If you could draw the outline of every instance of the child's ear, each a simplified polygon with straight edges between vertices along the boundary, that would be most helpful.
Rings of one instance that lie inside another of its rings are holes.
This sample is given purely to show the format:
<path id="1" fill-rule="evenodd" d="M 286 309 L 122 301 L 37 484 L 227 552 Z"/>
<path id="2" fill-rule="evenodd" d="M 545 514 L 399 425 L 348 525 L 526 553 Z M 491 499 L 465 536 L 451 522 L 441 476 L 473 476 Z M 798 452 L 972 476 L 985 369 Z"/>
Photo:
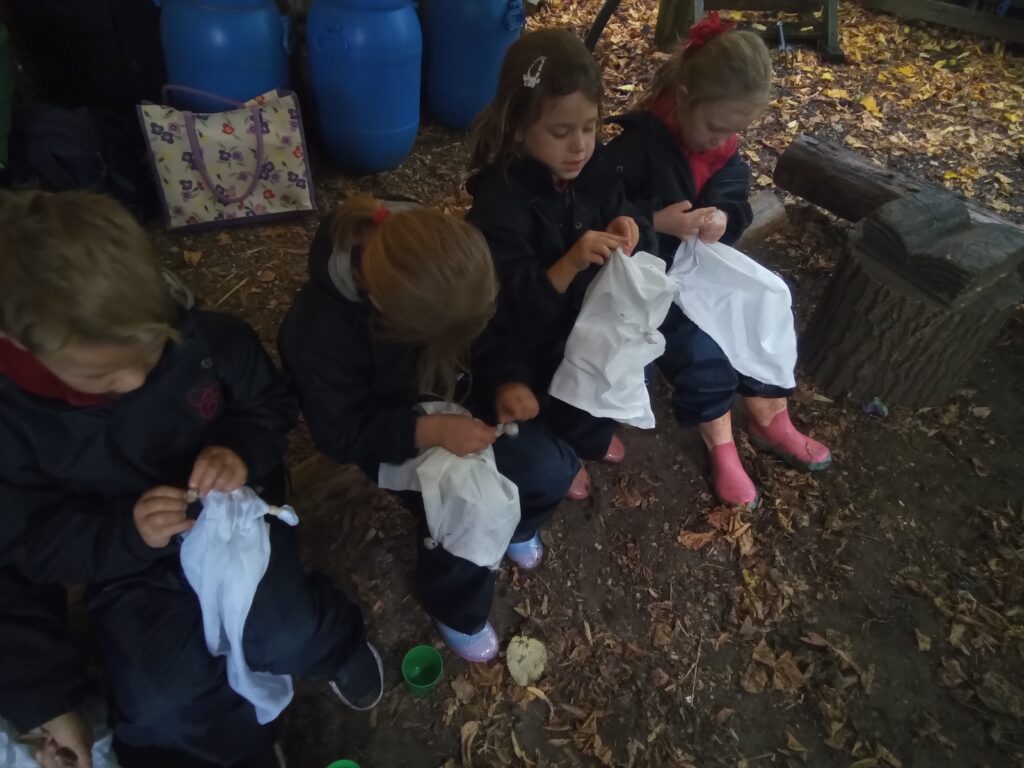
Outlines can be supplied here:
<path id="1" fill-rule="evenodd" d="M 688 90 L 685 85 L 680 85 L 677 90 L 676 97 L 676 102 L 681 105 L 686 103 L 688 99 L 689 94 Z"/>
<path id="2" fill-rule="evenodd" d="M 518 144 L 523 142 L 523 133 L 521 129 L 517 128 L 513 134 L 513 141 Z"/>

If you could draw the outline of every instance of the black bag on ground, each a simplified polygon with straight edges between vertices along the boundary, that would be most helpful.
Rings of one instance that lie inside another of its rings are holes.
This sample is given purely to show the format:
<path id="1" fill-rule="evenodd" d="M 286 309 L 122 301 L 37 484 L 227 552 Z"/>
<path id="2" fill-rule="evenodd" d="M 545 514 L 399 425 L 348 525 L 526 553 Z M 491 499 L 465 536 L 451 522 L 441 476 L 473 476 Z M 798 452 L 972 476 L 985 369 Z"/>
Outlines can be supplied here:
<path id="1" fill-rule="evenodd" d="M 135 120 L 110 111 L 82 108 L 71 110 L 47 104 L 28 104 L 16 112 L 12 135 L 7 184 L 16 189 L 36 188 L 51 191 L 83 190 L 107 194 L 123 203 L 139 221 L 144 221 L 157 212 L 157 199 L 150 172 L 147 150 Z"/>

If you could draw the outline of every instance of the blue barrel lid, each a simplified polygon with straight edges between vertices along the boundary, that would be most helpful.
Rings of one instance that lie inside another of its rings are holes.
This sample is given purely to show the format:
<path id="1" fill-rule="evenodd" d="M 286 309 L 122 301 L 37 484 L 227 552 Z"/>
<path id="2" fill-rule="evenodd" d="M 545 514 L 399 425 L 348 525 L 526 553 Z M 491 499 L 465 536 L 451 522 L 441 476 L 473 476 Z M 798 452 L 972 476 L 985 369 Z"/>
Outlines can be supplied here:
<path id="1" fill-rule="evenodd" d="M 277 6 L 275 0 L 183 0 L 186 4 L 209 10 L 251 9 L 272 7 L 277 11 Z M 157 0 L 157 5 L 167 4 L 171 4 L 172 0 Z"/>
<path id="2" fill-rule="evenodd" d="M 342 7 L 361 10 L 380 11 L 391 10 L 413 5 L 414 0 L 314 0 L 314 5 L 321 3 L 325 5 L 334 5 Z"/>

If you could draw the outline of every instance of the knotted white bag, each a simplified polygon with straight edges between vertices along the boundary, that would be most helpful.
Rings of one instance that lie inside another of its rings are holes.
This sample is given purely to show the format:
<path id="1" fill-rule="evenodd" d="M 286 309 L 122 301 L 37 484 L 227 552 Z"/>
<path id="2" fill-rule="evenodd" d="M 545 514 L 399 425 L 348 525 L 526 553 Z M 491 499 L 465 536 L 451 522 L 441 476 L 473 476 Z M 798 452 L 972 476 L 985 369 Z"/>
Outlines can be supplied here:
<path id="1" fill-rule="evenodd" d="M 787 388 L 795 387 L 794 371 L 797 357 L 796 340 L 789 288 L 780 277 L 735 249 L 720 243 L 706 244 L 694 238 L 679 245 L 668 274 L 678 285 L 675 301 L 687 317 L 706 333 L 721 347 L 735 370 L 761 382 Z"/>
<path id="2" fill-rule="evenodd" d="M 519 523 L 521 512 L 517 486 L 498 472 L 492 447 L 488 446 L 485 450 L 465 457 L 459 457 L 440 447 L 427 448 L 416 457 L 399 465 L 383 463 L 379 467 L 378 484 L 381 488 L 397 491 L 413 490 L 422 493 L 428 528 L 432 539 L 449 553 L 483 567 L 496 570 Z M 425 414 L 446 413 L 468 415 L 468 411 L 453 403 L 432 402 L 419 405 Z"/>
<path id="3" fill-rule="evenodd" d="M 227 656 L 227 674 L 230 687 L 254 705 L 258 721 L 262 724 L 274 720 L 293 698 L 292 676 L 250 670 L 244 657 L 242 640 L 245 623 L 258 586 L 268 566 L 271 551 L 268 524 L 263 518 L 267 514 L 273 514 L 289 525 L 296 525 L 299 520 L 291 507 L 272 508 L 246 486 L 229 493 L 212 491 L 203 499 L 203 509 L 196 523 L 182 543 L 180 555 L 184 574 L 200 600 L 207 649 L 215 656 Z M 287 632 L 290 628 L 282 626 L 279 631 Z"/>
<path id="4" fill-rule="evenodd" d="M 656 426 L 644 377 L 644 368 L 664 353 L 665 341 L 658 329 L 664 321 L 676 290 L 675 285 L 666 275 L 664 261 L 649 253 L 639 252 L 628 258 L 620 248 L 609 259 L 588 288 L 581 310 L 567 341 L 564 357 L 549 387 L 549 394 L 597 417 L 611 418 L 625 424 L 647 429 Z"/>

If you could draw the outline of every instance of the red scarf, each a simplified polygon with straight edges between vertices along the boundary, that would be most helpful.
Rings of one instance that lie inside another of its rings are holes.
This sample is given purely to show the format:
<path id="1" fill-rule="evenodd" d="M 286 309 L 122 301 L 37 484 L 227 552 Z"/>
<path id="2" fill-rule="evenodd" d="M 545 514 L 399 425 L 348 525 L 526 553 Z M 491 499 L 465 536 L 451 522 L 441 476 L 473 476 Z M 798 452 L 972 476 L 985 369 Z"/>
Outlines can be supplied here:
<path id="1" fill-rule="evenodd" d="M 675 139 L 680 151 L 689 163 L 694 184 L 695 195 L 699 196 L 706 182 L 716 173 L 721 170 L 736 152 L 738 140 L 735 134 L 717 148 L 706 151 L 694 151 L 689 149 L 683 141 L 675 111 L 674 101 L 668 96 L 664 96 L 649 106 L 649 111 L 667 127 Z"/>
<path id="2" fill-rule="evenodd" d="M 78 392 L 65 384 L 37 360 L 33 355 L 7 339 L 0 339 L 0 374 L 10 379 L 17 387 L 30 394 L 46 398 L 63 401 L 73 406 L 81 407 L 105 404 L 110 403 L 109 397 Z"/>

